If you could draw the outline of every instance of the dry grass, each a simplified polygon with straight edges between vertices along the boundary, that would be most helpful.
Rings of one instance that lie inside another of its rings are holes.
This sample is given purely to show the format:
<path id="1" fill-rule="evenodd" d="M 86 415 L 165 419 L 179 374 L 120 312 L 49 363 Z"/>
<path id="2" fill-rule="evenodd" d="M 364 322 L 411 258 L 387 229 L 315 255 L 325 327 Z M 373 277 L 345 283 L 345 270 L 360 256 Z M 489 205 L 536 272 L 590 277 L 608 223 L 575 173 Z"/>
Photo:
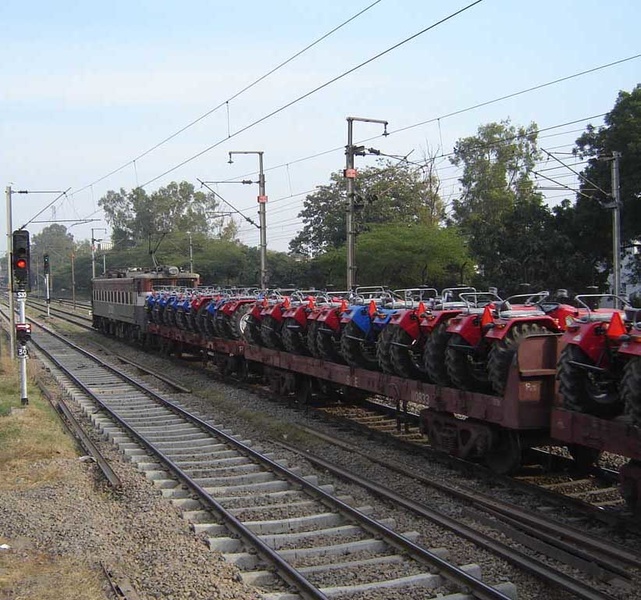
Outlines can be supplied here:
<path id="1" fill-rule="evenodd" d="M 72 457 L 77 454 L 72 441 L 65 433 L 56 415 L 46 400 L 42 398 L 33 382 L 29 382 L 28 387 L 29 404 L 25 409 L 21 406 L 18 370 L 18 361 L 11 361 L 4 353 L 0 360 L 0 489 L 16 489 L 43 484 L 61 477 L 57 467 L 47 465 L 47 460 Z"/>
<path id="2" fill-rule="evenodd" d="M 13 551 L 0 550 L 0 600 L 104 600 L 107 596 L 100 583 L 103 575 L 87 565 L 64 557 L 52 557 L 29 550 Z"/>
<path id="3" fill-rule="evenodd" d="M 11 490 L 15 492 L 47 485 L 66 476 L 61 459 L 77 457 L 73 441 L 65 433 L 54 411 L 41 395 L 32 380 L 28 383 L 29 404 L 25 409 L 21 405 L 18 360 L 10 360 L 5 346 L 0 357 L 0 493 Z M 0 537 L 0 544 L 9 544 L 10 550 L 0 550 L 0 600 L 104 600 L 107 596 L 102 588 L 105 580 L 102 574 L 76 558 L 43 554 L 32 549 L 28 540 L 13 540 Z M 32 366 L 28 364 L 28 371 L 32 371 Z"/>

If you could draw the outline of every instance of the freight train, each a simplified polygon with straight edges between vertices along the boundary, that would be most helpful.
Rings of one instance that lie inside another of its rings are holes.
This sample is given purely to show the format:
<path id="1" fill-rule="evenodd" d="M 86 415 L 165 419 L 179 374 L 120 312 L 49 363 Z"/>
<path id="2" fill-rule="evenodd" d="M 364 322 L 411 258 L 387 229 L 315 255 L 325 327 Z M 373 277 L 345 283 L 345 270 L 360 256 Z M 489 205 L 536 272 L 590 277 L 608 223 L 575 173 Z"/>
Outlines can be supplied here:
<path id="1" fill-rule="evenodd" d="M 388 396 L 396 405 L 399 416 L 419 408 L 421 427 L 434 448 L 467 459 L 481 460 L 502 474 L 517 470 L 526 449 L 543 445 L 565 446 L 581 467 L 590 467 L 604 450 L 629 459 L 620 470 L 621 491 L 631 510 L 641 514 L 641 311 L 631 307 L 625 298 L 584 295 L 570 301 L 561 290 L 553 297 L 547 292 L 500 298 L 495 289 L 453 288 L 444 290 L 422 287 L 394 291 L 378 286 L 349 291 L 225 289 L 199 286 L 198 275 L 167 266 L 144 270 L 115 270 L 92 280 L 93 325 L 98 331 L 167 353 L 196 355 L 218 364 L 223 372 L 241 377 L 260 376 L 279 394 L 294 394 L 303 403 L 317 395 L 351 401 L 371 395 Z M 607 298 L 611 308 L 599 308 Z"/>

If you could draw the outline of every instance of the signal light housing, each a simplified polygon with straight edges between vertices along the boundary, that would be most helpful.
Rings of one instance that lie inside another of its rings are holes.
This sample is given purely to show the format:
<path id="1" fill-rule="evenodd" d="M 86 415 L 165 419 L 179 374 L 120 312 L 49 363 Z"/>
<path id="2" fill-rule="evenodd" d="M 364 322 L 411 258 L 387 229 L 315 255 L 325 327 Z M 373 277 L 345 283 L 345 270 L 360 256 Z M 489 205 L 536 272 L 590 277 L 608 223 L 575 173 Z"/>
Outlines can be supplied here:
<path id="1" fill-rule="evenodd" d="M 12 245 L 12 291 L 30 291 L 30 251 L 29 232 L 26 230 L 17 230 L 13 232 Z"/>

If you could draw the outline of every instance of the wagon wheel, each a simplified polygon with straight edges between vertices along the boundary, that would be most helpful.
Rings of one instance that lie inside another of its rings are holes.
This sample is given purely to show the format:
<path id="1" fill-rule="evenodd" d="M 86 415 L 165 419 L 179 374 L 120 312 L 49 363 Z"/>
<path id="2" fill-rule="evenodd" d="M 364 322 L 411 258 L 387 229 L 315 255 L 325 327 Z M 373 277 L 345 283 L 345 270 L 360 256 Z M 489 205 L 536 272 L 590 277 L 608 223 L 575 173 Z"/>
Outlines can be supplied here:
<path id="1" fill-rule="evenodd" d="M 620 395 L 626 411 L 630 416 L 633 424 L 641 428 L 641 357 L 635 357 L 628 360 L 624 368 L 624 374 L 621 382 Z"/>
<path id="2" fill-rule="evenodd" d="M 596 465 L 601 455 L 601 451 L 597 449 L 577 444 L 572 444 L 567 446 L 568 450 L 574 461 L 577 469 L 582 472 L 586 472 Z"/>
<path id="3" fill-rule="evenodd" d="M 484 456 L 484 462 L 491 470 L 499 474 L 507 475 L 512 474 L 518 471 L 522 462 L 522 449 L 518 432 L 507 430 L 501 430 L 498 434 L 498 440 Z"/>
<path id="4" fill-rule="evenodd" d="M 488 376 L 494 390 L 497 394 L 502 396 L 505 392 L 510 367 L 516 354 L 519 345 L 522 339 L 529 336 L 541 333 L 547 330 L 535 323 L 517 323 L 510 330 L 504 338 L 492 344 L 488 357 Z"/>
<path id="5" fill-rule="evenodd" d="M 616 379 L 612 374 L 593 370 L 589 368 L 595 366 L 592 360 L 577 346 L 569 343 L 562 351 L 558 366 L 559 391 L 563 397 L 563 404 L 566 409 L 601 417 L 610 418 L 621 414 L 623 405 L 618 392 Z"/>

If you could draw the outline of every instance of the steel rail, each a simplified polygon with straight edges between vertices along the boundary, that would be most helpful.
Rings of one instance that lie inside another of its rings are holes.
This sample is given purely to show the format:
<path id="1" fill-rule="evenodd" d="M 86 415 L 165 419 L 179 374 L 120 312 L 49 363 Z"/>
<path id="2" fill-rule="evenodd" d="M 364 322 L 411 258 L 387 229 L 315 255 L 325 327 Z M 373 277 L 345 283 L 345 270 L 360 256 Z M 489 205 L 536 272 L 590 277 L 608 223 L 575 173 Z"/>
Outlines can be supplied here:
<path id="1" fill-rule="evenodd" d="M 58 338 L 64 343 L 91 358 L 109 370 L 129 381 L 136 387 L 163 404 L 172 411 L 233 446 L 238 450 L 279 474 L 326 505 L 350 517 L 370 533 L 384 538 L 388 544 L 409 554 L 414 558 L 437 568 L 448 581 L 471 591 L 478 600 L 510 600 L 503 592 L 488 585 L 459 568 L 400 535 L 326 492 L 274 461 L 257 452 L 245 444 L 156 394 L 155 392 L 64 338 Z M 187 475 L 164 453 L 147 440 L 106 405 L 63 365 L 58 366 L 117 422 L 146 448 L 158 457 L 187 486 L 207 505 L 218 513 L 230 529 L 257 549 L 259 554 L 274 565 L 283 579 L 298 588 L 304 596 L 313 599 L 326 598 L 322 593 L 221 505 Z M 50 335 L 58 336 L 49 330 Z"/>
<path id="2" fill-rule="evenodd" d="M 551 568 L 543 563 L 524 554 L 513 548 L 496 541 L 449 517 L 412 500 L 406 498 L 378 484 L 374 484 L 356 474 L 341 468 L 307 451 L 298 449 L 284 442 L 276 442 L 281 446 L 304 457 L 313 464 L 324 469 L 346 480 L 357 484 L 378 495 L 439 525 L 447 528 L 500 556 L 508 562 L 536 576 L 550 585 L 561 588 L 585 600 L 615 600 L 614 597 L 597 591 L 580 581 L 573 579 L 561 572 Z"/>

